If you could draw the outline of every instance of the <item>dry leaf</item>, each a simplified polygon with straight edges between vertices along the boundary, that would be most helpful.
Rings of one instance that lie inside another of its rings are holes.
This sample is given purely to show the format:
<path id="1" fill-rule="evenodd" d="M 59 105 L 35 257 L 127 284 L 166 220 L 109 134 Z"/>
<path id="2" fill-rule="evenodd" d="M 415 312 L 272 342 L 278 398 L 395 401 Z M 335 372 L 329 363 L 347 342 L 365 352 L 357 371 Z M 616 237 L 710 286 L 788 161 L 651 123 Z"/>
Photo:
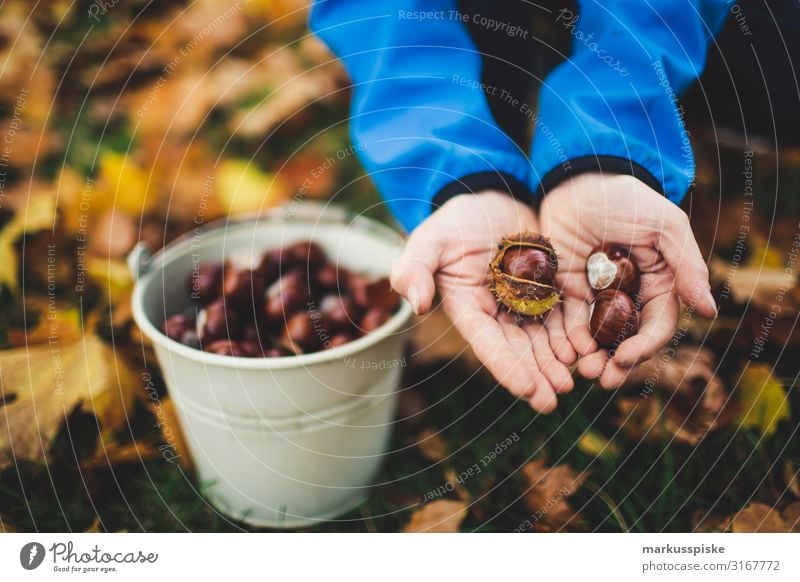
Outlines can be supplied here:
<path id="1" fill-rule="evenodd" d="M 0 287 L 4 285 L 12 291 L 16 291 L 18 284 L 18 260 L 14 244 L 23 234 L 27 234 L 53 227 L 56 214 L 55 202 L 51 192 L 32 194 L 24 200 L 17 200 L 15 216 L 0 230 Z"/>
<path id="2" fill-rule="evenodd" d="M 79 307 L 60 308 L 56 306 L 49 306 L 45 299 L 32 297 L 25 300 L 26 311 L 37 318 L 36 325 L 27 330 L 23 329 L 10 329 L 7 333 L 7 341 L 12 348 L 37 345 L 49 342 L 53 338 L 57 338 L 61 342 L 70 342 L 78 340 L 83 335 L 84 325 Z"/>
<path id="3" fill-rule="evenodd" d="M 447 447 L 439 432 L 431 428 L 424 428 L 416 438 L 415 446 L 424 458 L 430 461 L 436 462 L 440 461 L 446 457 L 448 452 Z"/>
<path id="4" fill-rule="evenodd" d="M 17 531 L 11 524 L 10 520 L 4 516 L 0 515 L 0 533 L 17 533 Z"/>
<path id="5" fill-rule="evenodd" d="M 217 197 L 224 211 L 229 215 L 260 211 L 286 201 L 289 197 L 289 191 L 278 177 L 267 174 L 259 170 L 253 162 L 237 159 L 228 159 L 221 163 L 216 175 Z"/>
<path id="6" fill-rule="evenodd" d="M 580 518 L 566 500 L 580 488 L 588 476 L 587 472 L 577 473 L 570 467 L 566 465 L 559 465 L 547 468 L 543 459 L 538 459 L 527 463 L 522 468 L 522 473 L 526 481 L 527 488 L 524 494 L 524 502 L 534 518 L 536 523 L 542 523 L 556 530 L 563 528 L 569 523 L 576 524 L 580 522 Z"/>
<path id="7" fill-rule="evenodd" d="M 460 526 L 467 514 L 467 505 L 464 501 L 448 500 L 437 500 L 426 504 L 421 508 L 414 511 L 409 522 L 402 531 L 409 533 L 417 533 L 421 532 L 432 533 L 454 533 L 459 531 Z"/>
<path id="8" fill-rule="evenodd" d="M 739 423 L 743 426 L 757 429 L 763 436 L 771 436 L 775 431 L 780 420 L 789 420 L 790 414 L 788 398 L 782 383 L 773 377 L 769 366 L 765 364 L 749 364 L 742 375 L 736 390 L 738 395 L 741 408 Z"/>
<path id="9" fill-rule="evenodd" d="M 102 442 L 98 444 L 98 447 L 93 456 L 81 463 L 82 467 L 86 469 L 92 469 L 112 467 L 116 465 L 131 463 L 141 463 L 158 457 L 160 453 L 155 445 L 148 441 L 139 441 L 130 443 L 120 444 L 113 442 Z"/>
<path id="10" fill-rule="evenodd" d="M 738 513 L 733 519 L 733 533 L 740 533 L 773 532 L 784 533 L 789 532 L 789 528 L 779 512 L 773 508 L 765 504 L 756 502 L 749 505 Z"/>
<path id="11" fill-rule="evenodd" d="M 97 217 L 93 224 L 89 241 L 89 250 L 98 256 L 117 259 L 124 258 L 137 242 L 138 238 L 138 226 L 132 217 L 123 211 L 108 209 Z"/>
<path id="12" fill-rule="evenodd" d="M 687 345 L 678 347 L 671 351 L 663 351 L 630 372 L 624 383 L 625 388 L 639 388 L 642 394 L 636 398 L 626 397 L 617 399 L 617 404 L 625 430 L 636 439 L 645 436 L 651 439 L 661 438 L 661 422 L 666 432 L 681 442 L 694 445 L 698 443 L 707 433 L 726 425 L 732 420 L 736 410 L 729 393 L 720 379 L 715 375 L 716 357 L 708 348 Z M 656 390 L 661 394 L 658 399 L 651 393 Z M 659 403 L 659 399 L 663 402 L 663 411 Z"/>
<path id="13" fill-rule="evenodd" d="M 787 484 L 787 489 L 796 497 L 800 498 L 800 469 L 795 468 L 795 467 L 791 460 L 787 459 L 784 464 L 784 478 Z"/>
<path id="14" fill-rule="evenodd" d="M 616 457 L 619 451 L 615 444 L 610 442 L 602 435 L 593 431 L 587 431 L 579 440 L 577 445 L 580 450 L 587 454 L 595 457 L 608 458 L 612 458 Z"/>
<path id="15" fill-rule="evenodd" d="M 72 342 L 55 342 L 46 346 L 31 348 L 22 348 L 0 352 L 0 397 L 7 402 L 0 417 L 0 467 L 7 465 L 10 458 L 17 460 L 36 460 L 45 457 L 50 443 L 69 414 L 77 407 L 96 415 L 103 431 L 112 431 L 126 421 L 133 394 L 139 380 L 123 361 L 117 359 L 113 350 L 93 334 Z"/>
<path id="16" fill-rule="evenodd" d="M 783 510 L 782 515 L 784 521 L 792 533 L 800 533 L 800 500 L 789 505 Z"/>
<path id="17" fill-rule="evenodd" d="M 724 532 L 729 530 L 732 522 L 732 518 L 710 514 L 704 510 L 700 509 L 693 512 L 691 519 L 692 527 L 692 531 L 696 533 L 715 533 Z"/>

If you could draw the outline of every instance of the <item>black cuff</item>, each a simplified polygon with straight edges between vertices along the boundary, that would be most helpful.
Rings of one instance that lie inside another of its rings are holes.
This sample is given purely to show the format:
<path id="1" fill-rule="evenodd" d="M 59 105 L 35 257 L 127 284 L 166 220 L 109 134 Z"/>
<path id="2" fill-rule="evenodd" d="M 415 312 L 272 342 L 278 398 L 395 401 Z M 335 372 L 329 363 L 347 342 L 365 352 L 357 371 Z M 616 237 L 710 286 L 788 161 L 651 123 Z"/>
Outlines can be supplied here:
<path id="1" fill-rule="evenodd" d="M 645 168 L 632 160 L 621 157 L 611 156 L 585 156 L 574 158 L 558 166 L 546 174 L 542 179 L 536 191 L 536 200 L 540 202 L 543 196 L 560 182 L 566 179 L 582 173 L 591 172 L 605 172 L 619 174 L 630 175 L 638 179 L 654 190 L 665 196 L 663 185 Z"/>
<path id="2" fill-rule="evenodd" d="M 507 192 L 512 197 L 527 204 L 532 202 L 530 190 L 526 184 L 511 175 L 498 172 L 487 171 L 467 175 L 446 185 L 432 199 L 433 210 L 437 209 L 451 198 L 458 195 L 468 193 L 475 193 L 489 189 L 493 189 Z"/>

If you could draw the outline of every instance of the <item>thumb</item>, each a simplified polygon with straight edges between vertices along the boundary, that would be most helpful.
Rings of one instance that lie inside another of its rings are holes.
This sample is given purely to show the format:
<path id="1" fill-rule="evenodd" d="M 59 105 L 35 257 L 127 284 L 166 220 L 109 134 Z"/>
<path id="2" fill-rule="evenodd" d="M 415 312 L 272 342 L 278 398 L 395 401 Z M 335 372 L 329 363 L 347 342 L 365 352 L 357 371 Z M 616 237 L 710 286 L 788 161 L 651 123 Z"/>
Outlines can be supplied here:
<path id="1" fill-rule="evenodd" d="M 708 317 L 714 317 L 717 312 L 716 303 L 710 290 L 709 277 L 709 271 L 692 231 L 688 218 L 682 210 L 675 207 L 668 218 L 661 238 L 659 250 L 666 261 L 675 278 L 675 284 L 678 294 L 685 304 L 692 307 L 701 315 Z"/>
<path id="2" fill-rule="evenodd" d="M 420 228 L 411 235 L 403 252 L 392 267 L 391 282 L 393 288 L 408 300 L 414 312 L 419 315 L 425 313 L 432 305 L 435 293 L 434 275 L 439 267 L 441 243 L 439 238 L 426 232 Z"/>

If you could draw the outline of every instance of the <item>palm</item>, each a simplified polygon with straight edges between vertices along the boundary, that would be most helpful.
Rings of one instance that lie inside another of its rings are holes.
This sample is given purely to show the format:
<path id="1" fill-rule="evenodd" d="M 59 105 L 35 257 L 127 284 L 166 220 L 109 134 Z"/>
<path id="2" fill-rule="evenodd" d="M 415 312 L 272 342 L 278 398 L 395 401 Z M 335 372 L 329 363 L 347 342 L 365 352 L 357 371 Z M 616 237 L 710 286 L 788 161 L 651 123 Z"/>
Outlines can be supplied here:
<path id="1" fill-rule="evenodd" d="M 417 288 L 425 281 L 423 271 L 432 272 L 446 314 L 495 378 L 515 395 L 527 399 L 536 410 L 549 411 L 555 406 L 554 392 L 568 390 L 572 387 L 572 380 L 566 367 L 555 358 L 547 332 L 542 324 L 531 322 L 520 324 L 504 311 L 498 308 L 487 281 L 488 266 L 497 249 L 497 243 L 503 236 L 526 230 L 538 230 L 538 223 L 532 210 L 503 194 L 488 193 L 477 196 L 462 196 L 450 201 L 415 231 L 409 242 L 404 261 L 399 268 L 402 274 L 393 277 L 394 286 L 407 297 L 411 280 Z M 420 290 L 425 302 L 420 311 L 427 310 L 427 298 L 433 296 L 432 281 L 430 290 Z M 561 352 L 572 349 L 564 337 Z M 419 249 L 424 249 L 425 253 L 415 253 Z"/>
<path id="2" fill-rule="evenodd" d="M 690 291 L 689 286 L 699 286 L 700 292 L 707 292 L 708 281 L 698 249 L 684 216 L 675 206 L 634 178 L 627 176 L 605 177 L 587 173 L 559 186 L 544 199 L 540 216 L 544 233 L 550 236 L 559 256 L 559 283 L 565 296 L 564 307 L 567 319 L 571 324 L 571 339 L 581 353 L 592 354 L 581 361 L 579 369 L 585 376 L 596 377 L 602 373 L 601 384 L 608 386 L 619 385 L 630 366 L 653 355 L 673 334 L 679 311 L 678 291 L 685 300 L 698 299 L 696 291 Z M 609 362 L 606 350 L 580 349 L 592 341 L 588 327 L 589 307 L 593 297 L 585 273 L 586 262 L 593 248 L 605 243 L 614 243 L 629 248 L 642 273 L 640 300 L 643 306 L 640 333 L 620 344 L 614 359 Z M 675 279 L 684 270 L 682 282 Z M 704 304 L 699 309 L 709 314 Z"/>

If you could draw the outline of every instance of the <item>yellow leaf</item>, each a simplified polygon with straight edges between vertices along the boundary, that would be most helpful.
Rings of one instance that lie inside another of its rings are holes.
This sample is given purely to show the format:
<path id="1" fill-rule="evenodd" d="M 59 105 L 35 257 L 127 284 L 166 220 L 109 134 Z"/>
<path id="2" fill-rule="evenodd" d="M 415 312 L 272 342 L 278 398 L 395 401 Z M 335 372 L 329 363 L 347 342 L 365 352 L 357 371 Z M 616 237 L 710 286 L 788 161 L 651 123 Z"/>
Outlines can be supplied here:
<path id="1" fill-rule="evenodd" d="M 86 270 L 88 274 L 98 285 L 105 292 L 108 299 L 111 303 L 117 303 L 120 298 L 125 296 L 131 291 L 133 284 L 133 279 L 127 264 L 121 260 L 110 260 L 99 257 L 89 257 L 86 262 Z"/>
<path id="2" fill-rule="evenodd" d="M 22 206 L 18 207 L 14 216 L 0 232 L 0 285 L 4 285 L 13 291 L 17 291 L 18 283 L 17 273 L 18 263 L 14 246 L 16 242 L 23 234 L 36 232 L 53 226 L 55 219 L 56 212 L 54 200 L 50 193 L 41 193 L 39 194 L 32 194 Z"/>
<path id="3" fill-rule="evenodd" d="M 93 211 L 98 211 L 112 206 L 131 215 L 138 216 L 148 209 L 152 205 L 153 197 L 149 195 L 149 176 L 131 157 L 107 150 L 100 159 L 100 168 L 98 180 L 98 193 L 97 200 L 93 204 Z"/>
<path id="4" fill-rule="evenodd" d="M 88 335 L 72 342 L 57 342 L 39 347 L 14 349 L 0 352 L 0 402 L 5 402 L 0 415 L 0 469 L 12 459 L 17 461 L 25 459 L 36 460 L 46 457 L 50 443 L 70 413 L 77 407 L 96 416 L 103 431 L 115 430 L 127 420 L 127 412 L 133 402 L 134 390 L 140 381 L 129 367 L 122 361 L 117 359 L 113 350 L 94 335 Z"/>
<path id="5" fill-rule="evenodd" d="M 46 343 L 53 339 L 63 342 L 75 341 L 82 336 L 84 324 L 81 311 L 78 307 L 61 308 L 48 304 L 46 300 L 36 301 L 33 297 L 30 301 L 26 301 L 26 311 L 30 305 L 35 314 L 38 307 L 38 319 L 35 326 L 28 329 L 10 329 L 7 333 L 7 340 L 11 347 L 31 346 Z"/>
<path id="6" fill-rule="evenodd" d="M 426 504 L 412 514 L 411 519 L 403 531 L 417 533 L 423 532 L 428 533 L 454 533 L 459 531 L 460 526 L 467 514 L 467 505 L 465 501 L 447 500 L 437 500 Z"/>
<path id="7" fill-rule="evenodd" d="M 611 458 L 616 456 L 618 452 L 618 448 L 613 444 L 608 441 L 605 437 L 593 431 L 589 431 L 581 437 L 578 443 L 578 448 L 586 454 L 596 457 Z"/>
<path id="8" fill-rule="evenodd" d="M 742 426 L 758 429 L 762 435 L 769 436 L 773 434 L 779 422 L 790 418 L 790 410 L 787 396 L 783 385 L 772 376 L 770 367 L 765 364 L 752 364 L 744 372 L 737 388 L 741 410 L 739 421 Z"/>
<path id="9" fill-rule="evenodd" d="M 228 215 L 260 211 L 265 208 L 277 205 L 289 199 L 289 191 L 280 179 L 275 176 L 262 172 L 251 161 L 230 159 L 221 162 L 216 176 L 217 186 L 217 197 L 222 207 Z"/>

